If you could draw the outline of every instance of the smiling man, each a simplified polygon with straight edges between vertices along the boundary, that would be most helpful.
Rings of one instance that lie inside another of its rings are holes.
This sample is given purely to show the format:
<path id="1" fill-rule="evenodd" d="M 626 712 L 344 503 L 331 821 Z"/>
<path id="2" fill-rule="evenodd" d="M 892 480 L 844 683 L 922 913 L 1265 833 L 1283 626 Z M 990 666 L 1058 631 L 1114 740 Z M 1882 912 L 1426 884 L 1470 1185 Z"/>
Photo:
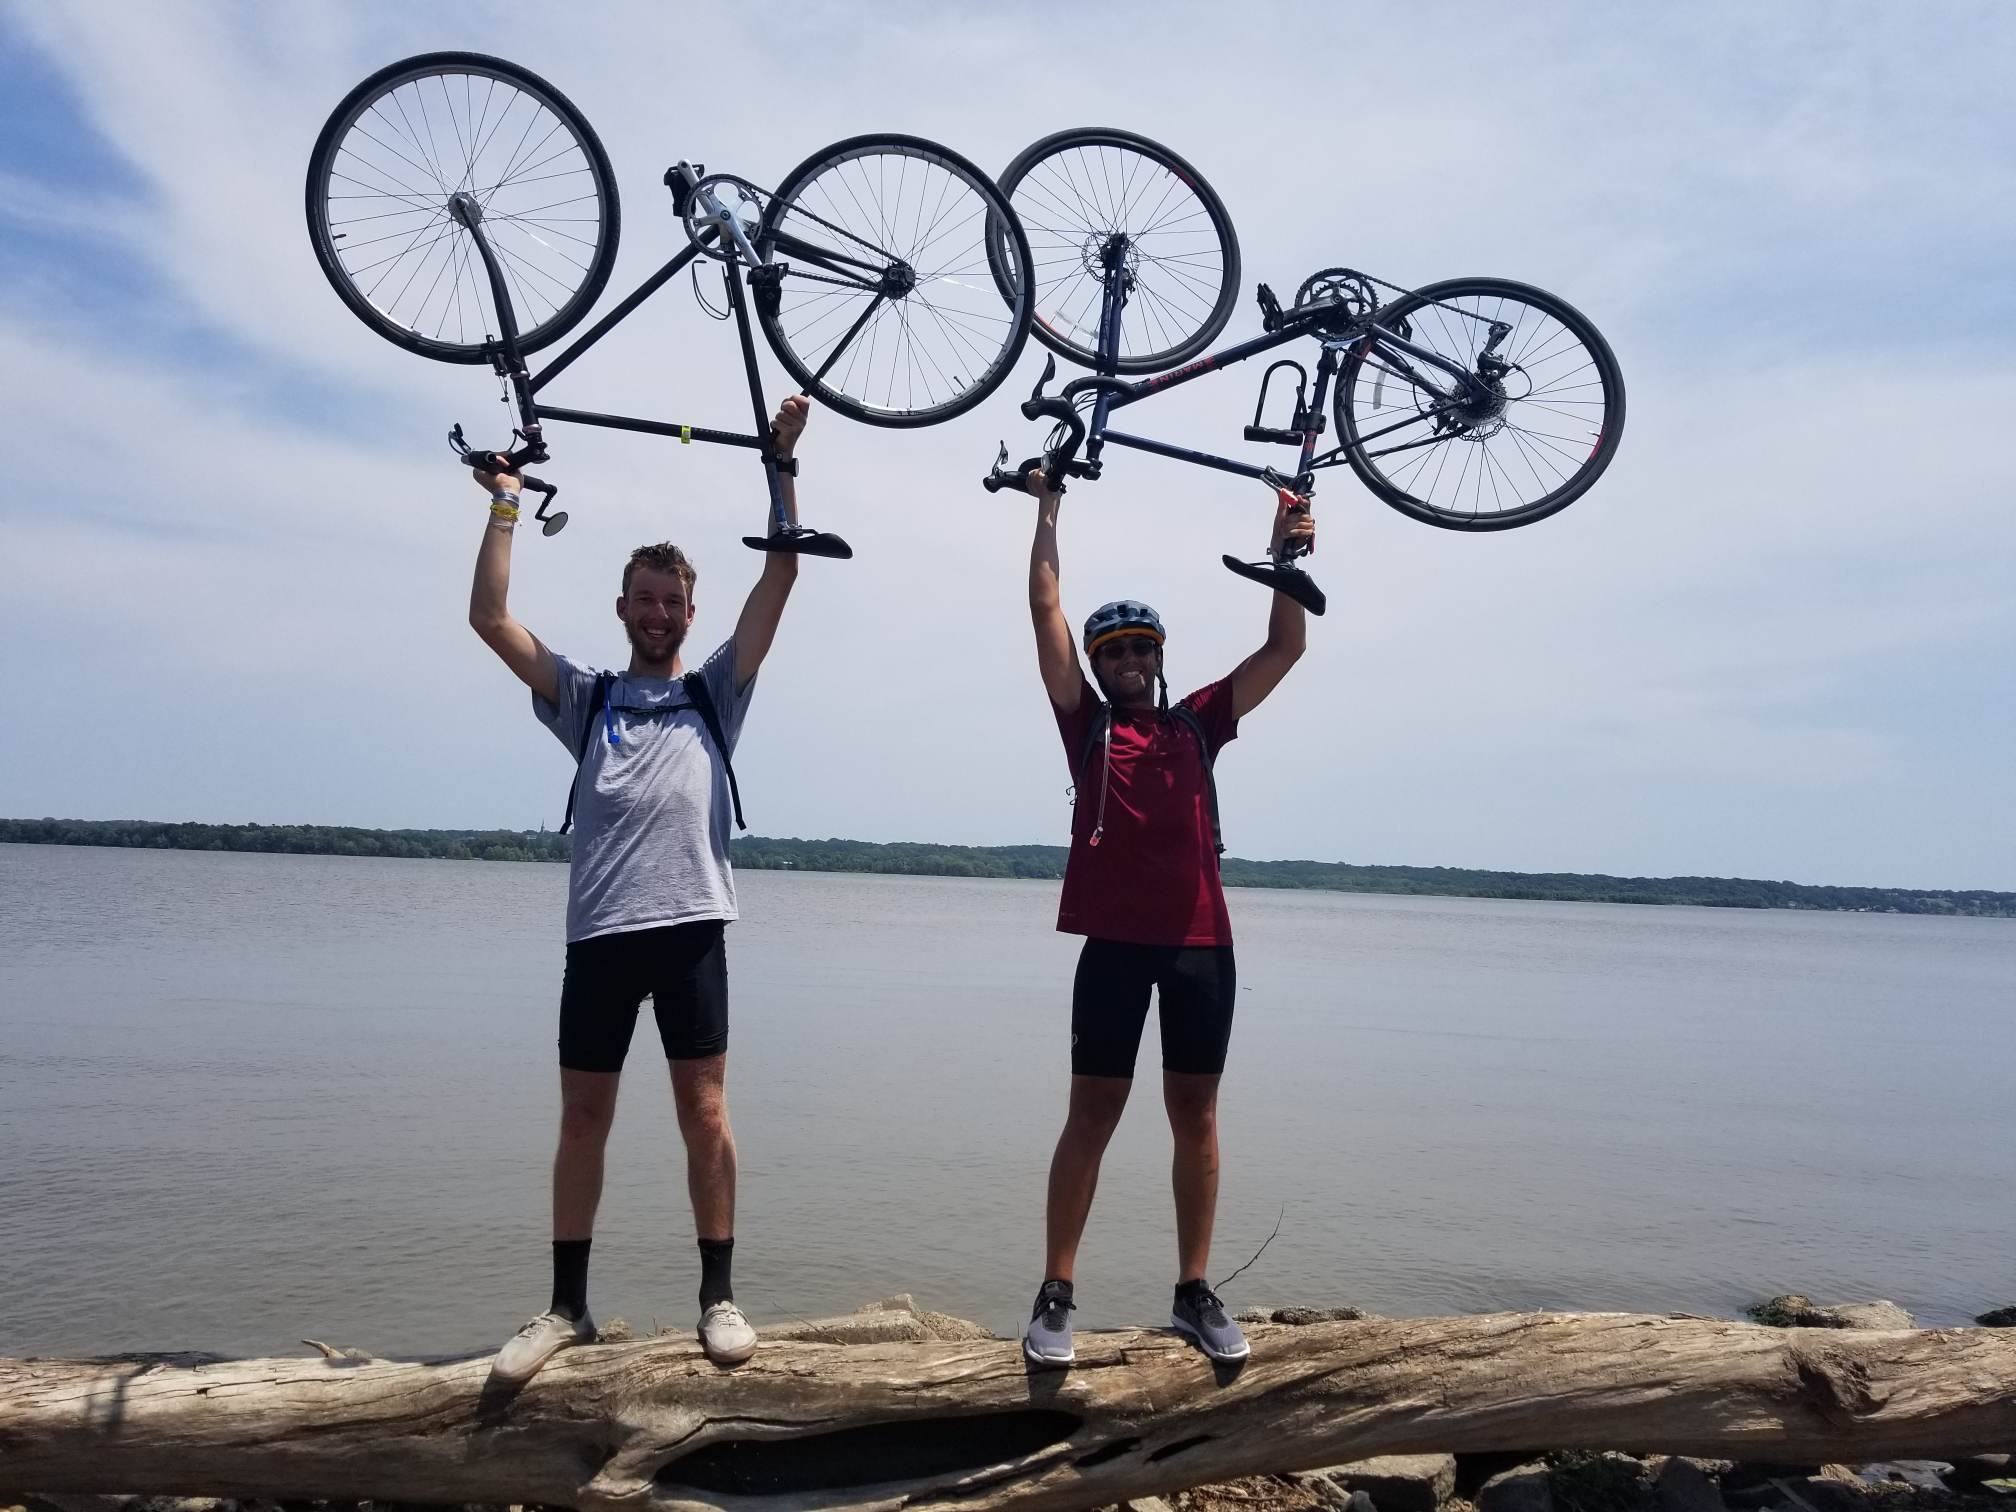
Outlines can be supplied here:
<path id="1" fill-rule="evenodd" d="M 758 670 L 771 644 L 798 570 L 794 554 L 770 553 L 731 635 L 689 671 L 682 649 L 695 617 L 694 568 L 669 542 L 640 548 L 630 557 L 614 607 L 631 649 L 624 672 L 601 672 L 552 652 L 507 611 L 507 593 L 518 478 L 477 474 L 494 496 L 476 567 L 469 618 L 478 634 L 532 691 L 535 713 L 579 762 L 568 810 L 575 829 L 568 893 L 566 967 L 559 1014 L 561 1119 L 552 1173 L 553 1288 L 550 1306 L 505 1343 L 492 1368 L 505 1381 L 527 1380 L 556 1350 L 595 1338 L 586 1298 L 588 1258 L 621 1072 L 643 997 L 650 996 L 671 1078 L 700 1253 L 700 1341 L 716 1363 L 737 1363 L 753 1353 L 757 1337 L 734 1302 L 731 1277 L 737 1157 L 724 1098 L 728 1013 L 724 932 L 738 914 L 729 857 L 729 816 L 737 807 L 731 759 Z M 790 458 L 807 419 L 808 401 L 795 395 L 782 404 L 773 423 L 779 457 Z M 788 473 L 779 479 L 795 522 L 795 484 Z"/>
<path id="2" fill-rule="evenodd" d="M 1248 1344 L 1208 1285 L 1207 1272 L 1218 1185 L 1217 1093 L 1229 1046 L 1236 988 L 1232 938 L 1221 879 L 1213 762 L 1244 716 L 1264 700 L 1303 653 L 1306 637 L 1305 611 L 1286 595 L 1274 594 L 1266 642 L 1228 675 L 1169 705 L 1163 671 L 1164 625 L 1154 610 L 1134 600 L 1106 603 L 1086 621 L 1083 642 L 1098 689 L 1087 680 L 1061 600 L 1057 536 L 1058 499 L 1036 471 L 1028 484 L 1040 502 L 1028 580 L 1039 667 L 1070 764 L 1077 797 L 1057 928 L 1086 936 L 1075 977 L 1071 1018 L 1071 1086 L 1066 1124 L 1054 1152 L 1048 1183 L 1045 1276 L 1024 1335 L 1024 1352 L 1037 1365 L 1071 1362 L 1075 1259 L 1094 1195 L 1102 1157 L 1127 1102 L 1152 993 L 1158 996 L 1165 1106 L 1172 1129 L 1178 1263 L 1171 1322 L 1216 1361 L 1243 1360 Z M 1274 541 L 1313 536 L 1313 522 L 1284 496 L 1276 514 Z"/>

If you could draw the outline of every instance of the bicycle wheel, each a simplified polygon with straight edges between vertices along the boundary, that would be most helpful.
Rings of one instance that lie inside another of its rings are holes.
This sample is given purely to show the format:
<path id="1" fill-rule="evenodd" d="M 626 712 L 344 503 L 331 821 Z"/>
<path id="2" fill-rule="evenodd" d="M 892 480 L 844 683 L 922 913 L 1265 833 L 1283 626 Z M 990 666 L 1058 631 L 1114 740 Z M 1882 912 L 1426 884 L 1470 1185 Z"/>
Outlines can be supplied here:
<path id="1" fill-rule="evenodd" d="M 1220 198 L 1188 162 L 1146 137 L 1116 129 L 1080 128 L 1056 133 L 1023 150 L 999 180 L 1027 234 L 1034 285 L 1034 335 L 1053 352 L 1086 366 L 1097 367 L 1105 251 L 1116 236 L 1135 281 L 1121 319 L 1117 372 L 1156 372 L 1195 357 L 1224 329 L 1238 296 L 1241 267 L 1236 234 Z M 1008 289 L 1014 266 L 1003 233 L 993 264 L 998 283 Z"/>
<path id="2" fill-rule="evenodd" d="M 1487 379 L 1494 391 L 1490 402 L 1454 400 L 1455 380 L 1412 354 L 1376 343 L 1355 345 L 1340 372 L 1334 403 L 1338 435 L 1360 480 L 1390 506 L 1423 523 L 1464 531 L 1506 530 L 1548 517 L 1581 496 L 1607 468 L 1621 439 L 1626 398 L 1618 365 L 1607 343 L 1588 320 L 1565 302 L 1534 287 L 1501 279 L 1471 278 L 1436 283 L 1397 299 L 1378 314 L 1379 325 L 1402 328 L 1408 341 Z"/>
<path id="3" fill-rule="evenodd" d="M 500 328 L 485 270 L 469 230 L 449 213 L 449 196 L 466 191 L 481 208 L 481 228 L 505 273 L 522 351 L 536 350 L 560 337 L 586 314 L 606 284 L 619 242 L 620 210 L 613 176 L 600 141 L 574 106 L 541 78 L 506 61 L 471 53 L 447 52 L 416 56 L 382 69 L 354 89 L 328 119 L 313 150 L 306 183 L 306 215 L 317 258 L 340 298 L 373 330 L 406 350 L 451 363 L 483 363 Z"/>
<path id="4" fill-rule="evenodd" d="M 1004 380 L 1027 341 L 1031 299 L 1019 286 L 1002 291 L 989 275 L 988 230 L 1009 206 L 992 181 L 964 158 L 935 143 L 900 134 L 850 138 L 816 153 L 793 172 L 770 200 L 755 250 L 778 273 L 772 296 L 757 299 L 759 321 L 778 358 L 801 386 L 831 407 L 858 420 L 889 427 L 922 427 L 952 418 L 979 403 Z M 1018 228 L 1012 255 L 1027 260 Z"/>

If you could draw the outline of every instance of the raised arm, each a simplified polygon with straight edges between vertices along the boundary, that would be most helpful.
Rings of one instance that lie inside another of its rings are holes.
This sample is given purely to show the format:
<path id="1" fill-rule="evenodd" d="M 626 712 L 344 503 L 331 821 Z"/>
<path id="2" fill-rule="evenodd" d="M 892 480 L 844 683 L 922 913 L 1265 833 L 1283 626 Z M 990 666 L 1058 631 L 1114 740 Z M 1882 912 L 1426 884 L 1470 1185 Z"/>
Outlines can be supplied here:
<path id="1" fill-rule="evenodd" d="M 735 663 L 738 685 L 746 688 L 767 655 L 798 572 L 798 557 L 792 553 L 768 552 L 759 579 L 745 602 L 734 633 Z M 796 393 L 783 400 L 772 423 L 780 459 L 791 459 L 809 416 L 809 399 Z M 778 479 L 789 521 L 795 525 L 798 519 L 794 476 L 780 471 Z"/>
<path id="2" fill-rule="evenodd" d="M 1262 647 L 1239 664 L 1232 675 L 1232 710 L 1235 718 L 1244 718 L 1270 694 L 1306 649 L 1306 617 L 1304 609 L 1286 594 L 1273 593 L 1267 637 Z M 1285 497 L 1278 502 L 1272 542 L 1277 549 L 1287 537 L 1314 541 L 1314 522 L 1306 508 L 1297 511 Z"/>
<path id="3" fill-rule="evenodd" d="M 1061 496 L 1047 489 L 1041 468 L 1031 470 L 1025 487 L 1037 498 L 1039 506 L 1029 568 L 1029 601 L 1036 641 L 1039 670 L 1048 695 L 1055 706 L 1069 714 L 1077 708 L 1085 681 L 1071 627 L 1062 609 L 1057 534 Z"/>
<path id="4" fill-rule="evenodd" d="M 549 650 L 507 611 L 511 550 L 520 480 L 517 475 L 478 473 L 475 480 L 494 496 L 479 550 L 470 599 L 469 620 L 473 629 L 519 679 L 549 702 L 557 697 L 558 679 L 556 664 Z"/>

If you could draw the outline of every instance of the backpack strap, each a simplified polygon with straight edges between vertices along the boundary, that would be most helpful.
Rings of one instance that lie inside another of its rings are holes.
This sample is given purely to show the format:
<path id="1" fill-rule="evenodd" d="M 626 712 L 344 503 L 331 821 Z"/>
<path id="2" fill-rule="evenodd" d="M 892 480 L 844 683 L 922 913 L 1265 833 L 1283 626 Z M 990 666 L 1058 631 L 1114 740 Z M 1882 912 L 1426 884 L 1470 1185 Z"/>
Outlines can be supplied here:
<path id="1" fill-rule="evenodd" d="M 721 756 L 730 786 L 734 816 L 738 828 L 746 831 L 737 782 L 716 707 L 699 671 L 685 673 L 681 681 L 682 689 Z M 616 678 L 615 673 L 604 671 L 597 674 L 584 719 L 582 734 L 576 748 L 577 770 L 569 791 L 565 815 L 559 833 L 566 834 L 571 828 L 580 776 L 598 717 L 603 713 Z"/>
<path id="2" fill-rule="evenodd" d="M 607 670 L 597 673 L 583 723 L 582 733 L 576 747 L 577 769 L 571 782 L 560 834 L 567 834 L 571 828 L 581 770 L 592 738 L 596 722 L 606 706 L 617 675 Z"/>
<path id="3" fill-rule="evenodd" d="M 1198 742 L 1206 775 L 1208 809 L 1215 854 L 1222 856 L 1225 850 L 1223 841 L 1215 779 L 1215 763 L 1203 725 L 1195 710 L 1179 702 L 1168 711 L 1181 723 L 1191 730 Z"/>
<path id="4" fill-rule="evenodd" d="M 1169 706 L 1168 714 L 1192 733 L 1198 742 L 1206 777 L 1207 801 L 1215 853 L 1221 856 L 1224 852 L 1215 777 L 1215 763 L 1204 727 L 1197 713 L 1186 704 L 1179 703 Z M 1100 744 L 1113 719 L 1110 704 L 1100 701 L 1098 716 L 1091 722 L 1074 770 L 1074 779 L 1081 783 L 1088 763 Z"/>
<path id="5" fill-rule="evenodd" d="M 738 786 L 728 748 L 715 705 L 699 671 L 689 671 L 682 677 L 682 687 L 696 710 L 720 754 L 729 782 L 734 816 L 738 829 L 746 831 L 747 826 L 743 816 Z"/>
<path id="6" fill-rule="evenodd" d="M 1082 783 L 1084 773 L 1094 751 L 1099 747 L 1112 718 L 1110 705 L 1101 700 L 1098 704 L 1098 715 L 1090 724 L 1073 771 L 1074 782 Z"/>

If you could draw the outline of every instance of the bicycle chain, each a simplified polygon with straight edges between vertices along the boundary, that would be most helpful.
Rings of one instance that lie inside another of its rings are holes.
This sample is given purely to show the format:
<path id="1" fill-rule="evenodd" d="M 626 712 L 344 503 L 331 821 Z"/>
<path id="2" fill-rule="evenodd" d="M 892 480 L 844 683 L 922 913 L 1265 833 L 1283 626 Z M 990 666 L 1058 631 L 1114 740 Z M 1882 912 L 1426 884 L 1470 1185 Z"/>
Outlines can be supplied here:
<path id="1" fill-rule="evenodd" d="M 799 215 L 881 258 L 895 258 L 895 254 L 843 227 L 829 221 L 797 203 L 792 203 L 787 213 Z M 777 198 L 774 192 L 766 190 L 752 182 L 734 175 L 717 174 L 708 176 L 712 179 L 732 183 L 748 193 L 761 204 L 766 220 Z"/>
<path id="2" fill-rule="evenodd" d="M 1356 280 L 1368 286 L 1376 286 L 1410 298 L 1421 299 L 1421 307 L 1435 307 L 1488 326 L 1497 323 L 1489 317 L 1467 311 L 1441 300 L 1423 298 L 1420 291 L 1402 286 L 1355 269 L 1343 268 L 1321 269 L 1303 282 L 1302 290 L 1307 290 L 1311 284 L 1320 279 L 1338 282 L 1348 279 Z M 1295 307 L 1302 307 L 1301 291 L 1299 289 Z"/>
<path id="3" fill-rule="evenodd" d="M 880 257 L 890 258 L 895 255 L 795 203 L 789 210 Z M 738 176 L 727 174 L 708 175 L 708 180 L 729 183 L 744 191 L 761 206 L 766 220 L 777 198 L 774 193 Z M 785 263 L 784 268 L 793 278 L 870 292 L 875 292 L 875 286 L 862 279 L 851 279 L 807 272 Z M 710 254 L 727 260 L 721 253 Z"/>

